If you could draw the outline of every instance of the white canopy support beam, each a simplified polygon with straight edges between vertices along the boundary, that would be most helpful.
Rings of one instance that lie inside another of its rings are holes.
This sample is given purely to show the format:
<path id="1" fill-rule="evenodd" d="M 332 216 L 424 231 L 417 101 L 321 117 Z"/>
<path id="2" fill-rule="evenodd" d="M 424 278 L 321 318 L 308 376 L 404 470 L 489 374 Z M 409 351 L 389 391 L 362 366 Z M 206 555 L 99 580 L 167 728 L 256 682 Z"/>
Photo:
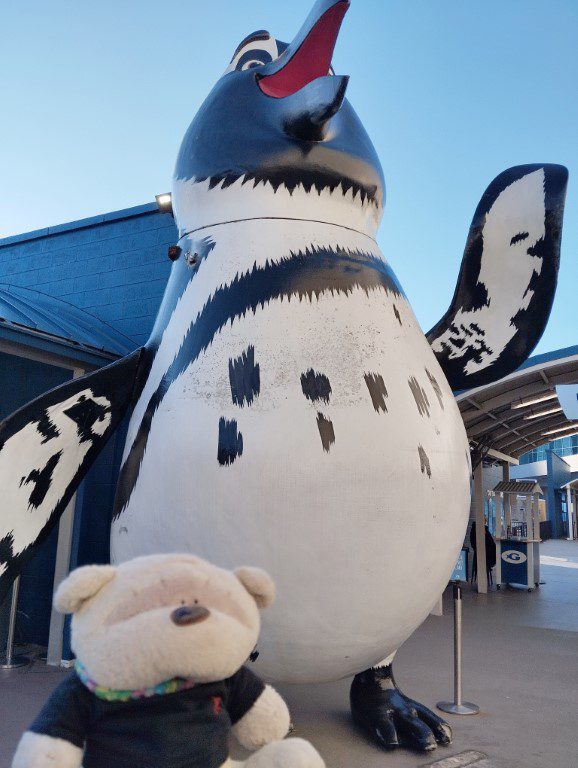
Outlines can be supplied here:
<path id="1" fill-rule="evenodd" d="M 58 524 L 58 536 L 53 585 L 53 595 L 60 584 L 68 575 L 70 570 L 70 560 L 74 523 L 74 519 L 77 496 L 75 492 L 61 517 Z M 51 611 L 47 655 L 47 664 L 53 666 L 60 666 L 62 662 L 63 639 L 65 622 L 65 616 L 52 607 Z M 73 374 L 73 378 L 77 378 L 85 374 L 84 370 L 76 368 Z"/>
<path id="2" fill-rule="evenodd" d="M 484 509 L 483 474 L 483 462 L 480 462 L 474 472 L 474 503 L 476 527 L 476 548 L 477 570 L 477 589 L 478 593 L 487 594 L 488 588 L 486 562 L 485 525 L 486 525 Z"/>
<path id="3" fill-rule="evenodd" d="M 507 531 L 511 526 L 511 503 L 510 494 L 504 494 L 503 499 L 504 523 Z M 510 476 L 509 465 L 508 461 L 502 461 L 502 479 L 506 482 L 510 480 Z"/>
<path id="4" fill-rule="evenodd" d="M 68 575 L 70 568 L 70 557 L 76 501 L 77 496 L 74 494 L 59 521 L 56 559 L 53 586 L 53 595 L 60 584 Z M 49 635 L 47 653 L 47 664 L 53 666 L 60 666 L 62 661 L 63 637 L 65 622 L 65 616 L 52 607 L 50 617 Z"/>
<path id="5" fill-rule="evenodd" d="M 574 540 L 574 527 L 573 523 L 575 511 L 574 508 L 574 503 L 575 494 L 571 491 L 573 490 L 569 482 L 566 486 L 567 514 L 568 524 L 568 540 Z"/>
<path id="6" fill-rule="evenodd" d="M 518 466 L 519 464 L 519 460 L 513 457 L 492 448 L 490 448 L 486 454 L 487 456 L 495 459 L 505 463 L 509 465 Z M 509 475 L 508 478 L 503 479 L 509 479 Z"/>

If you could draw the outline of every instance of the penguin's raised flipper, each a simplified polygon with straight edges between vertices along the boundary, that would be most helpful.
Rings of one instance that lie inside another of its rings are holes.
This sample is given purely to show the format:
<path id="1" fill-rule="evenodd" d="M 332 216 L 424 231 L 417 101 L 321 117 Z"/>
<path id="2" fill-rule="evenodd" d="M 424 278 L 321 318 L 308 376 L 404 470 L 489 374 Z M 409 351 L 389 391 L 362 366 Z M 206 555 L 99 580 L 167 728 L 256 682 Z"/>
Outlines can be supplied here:
<path id="1" fill-rule="evenodd" d="M 14 580 L 56 523 L 88 470 L 123 417 L 132 401 L 142 350 L 138 350 L 125 358 L 80 378 L 68 382 L 39 397 L 14 413 L 0 424 L 0 604 Z"/>
<path id="2" fill-rule="evenodd" d="M 426 336 L 454 391 L 483 385 L 502 378 L 520 366 L 527 358 L 541 337 L 550 313 L 557 282 L 564 206 L 568 175 L 567 169 L 561 165 L 540 164 L 517 166 L 503 172 L 488 187 L 477 208 L 470 228 L 456 289 L 450 308 Z"/>

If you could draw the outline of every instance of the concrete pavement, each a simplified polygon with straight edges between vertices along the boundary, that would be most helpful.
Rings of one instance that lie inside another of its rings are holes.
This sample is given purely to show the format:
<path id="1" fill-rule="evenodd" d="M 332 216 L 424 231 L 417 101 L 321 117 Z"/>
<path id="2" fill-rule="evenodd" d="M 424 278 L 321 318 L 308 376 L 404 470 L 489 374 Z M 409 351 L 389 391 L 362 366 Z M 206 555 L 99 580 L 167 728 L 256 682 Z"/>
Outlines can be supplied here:
<path id="1" fill-rule="evenodd" d="M 277 686 L 290 705 L 297 735 L 311 739 L 331 768 L 405 768 L 430 765 L 442 761 L 439 768 L 456 768 L 466 764 L 476 768 L 578 768 L 578 542 L 550 541 L 542 546 L 542 578 L 547 582 L 533 593 L 509 589 L 478 595 L 467 587 L 464 591 L 464 698 L 481 706 L 481 714 L 471 717 L 447 717 L 454 729 L 454 744 L 424 756 L 402 751 L 388 754 L 369 744 L 354 730 L 349 717 L 348 700 L 349 680 L 317 686 Z M 404 692 L 433 708 L 438 700 L 452 698 L 453 642 L 451 591 L 445 595 L 444 617 L 431 616 L 401 649 L 396 660 L 396 678 Z M 11 672 L 0 676 L 0 768 L 8 768 L 16 742 L 48 694 L 65 673 L 38 662 L 23 672 Z M 447 759 L 462 755 L 461 761 Z"/>

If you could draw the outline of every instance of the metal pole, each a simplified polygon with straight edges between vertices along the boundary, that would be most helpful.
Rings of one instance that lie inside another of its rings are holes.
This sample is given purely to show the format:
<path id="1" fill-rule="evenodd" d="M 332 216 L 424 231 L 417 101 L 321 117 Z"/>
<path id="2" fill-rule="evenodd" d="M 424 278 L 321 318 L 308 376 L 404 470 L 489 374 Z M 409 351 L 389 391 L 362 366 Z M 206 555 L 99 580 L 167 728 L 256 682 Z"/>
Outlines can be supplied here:
<path id="1" fill-rule="evenodd" d="M 462 664 L 461 641 L 462 608 L 461 591 L 461 586 L 455 583 L 453 587 L 454 603 L 454 700 L 457 705 L 462 705 L 462 683 L 461 668 Z"/>
<path id="2" fill-rule="evenodd" d="M 0 669 L 5 670 L 9 670 L 26 666 L 30 663 L 30 659 L 22 655 L 14 656 L 14 640 L 18 598 L 20 577 L 17 577 L 13 583 L 9 621 L 6 650 L 0 662 Z"/>
<path id="3" fill-rule="evenodd" d="M 478 706 L 469 702 L 462 702 L 462 589 L 459 582 L 454 582 L 453 587 L 454 609 L 454 702 L 448 702 L 443 701 L 436 704 L 437 708 L 443 711 L 451 714 L 470 715 L 476 714 L 480 711 Z"/>

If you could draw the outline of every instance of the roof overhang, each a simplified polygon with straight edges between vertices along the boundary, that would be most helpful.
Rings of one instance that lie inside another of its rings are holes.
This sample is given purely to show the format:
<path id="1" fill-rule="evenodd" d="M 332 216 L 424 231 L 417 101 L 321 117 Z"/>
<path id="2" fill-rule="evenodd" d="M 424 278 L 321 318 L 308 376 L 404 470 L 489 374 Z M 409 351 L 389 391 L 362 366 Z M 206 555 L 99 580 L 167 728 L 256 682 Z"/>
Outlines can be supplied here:
<path id="1" fill-rule="evenodd" d="M 99 350 L 92 350 L 86 347 L 64 340 L 55 338 L 24 329 L 18 329 L 7 327 L 0 323 L 0 352 L 39 361 L 73 370 L 87 370 L 101 367 L 119 358 L 118 355 Z"/>
<path id="2" fill-rule="evenodd" d="M 502 460 L 517 459 L 523 454 L 544 444 L 578 431 L 578 424 L 567 419 L 559 404 L 555 389 L 557 385 L 578 383 L 578 347 L 572 347 L 532 358 L 515 372 L 494 383 L 459 393 L 456 397 L 469 439 L 481 449 L 483 454 L 497 458 L 496 454 L 502 454 Z"/>
<path id="3" fill-rule="evenodd" d="M 514 495 L 523 495 L 542 494 L 543 492 L 539 484 L 534 480 L 505 480 L 498 483 L 493 490 L 494 493 L 502 493 Z"/>
<path id="4" fill-rule="evenodd" d="M 132 352 L 136 345 L 133 341 L 97 317 L 65 301 L 34 290 L 0 283 L 0 347 L 6 351 L 6 347 L 11 345 L 17 348 L 28 348 L 90 365 L 98 366 L 116 359 Z"/>

